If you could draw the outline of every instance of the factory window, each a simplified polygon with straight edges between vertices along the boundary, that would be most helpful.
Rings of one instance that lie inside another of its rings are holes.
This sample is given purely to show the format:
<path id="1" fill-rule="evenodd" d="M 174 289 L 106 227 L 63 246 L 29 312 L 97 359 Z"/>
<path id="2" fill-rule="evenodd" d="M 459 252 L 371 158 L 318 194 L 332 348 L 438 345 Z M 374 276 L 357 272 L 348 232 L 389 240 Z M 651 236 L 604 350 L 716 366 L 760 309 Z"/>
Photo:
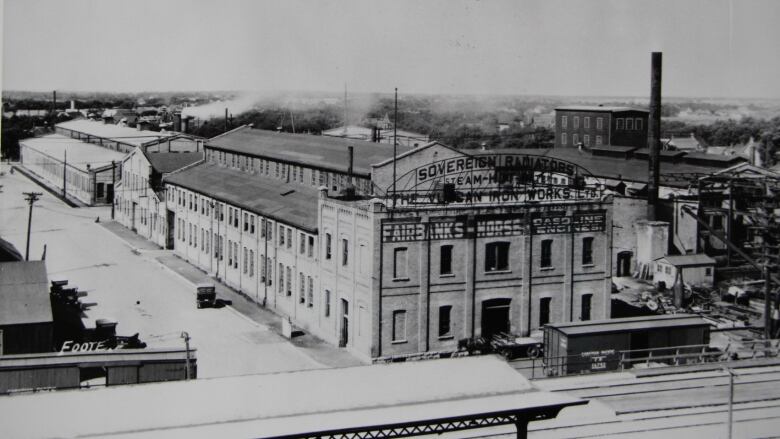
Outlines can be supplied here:
<path id="1" fill-rule="evenodd" d="M 438 335 L 441 339 L 441 337 L 446 337 L 451 335 L 451 312 L 452 306 L 447 305 L 439 307 L 439 328 Z"/>
<path id="2" fill-rule="evenodd" d="M 193 206 L 192 194 L 190 194 L 192 193 L 188 194 L 188 206 L 191 211 Z"/>
<path id="3" fill-rule="evenodd" d="M 331 243 L 332 239 L 330 233 L 326 233 L 325 236 L 325 259 L 327 260 L 331 259 Z"/>
<path id="4" fill-rule="evenodd" d="M 442 245 L 440 248 L 440 275 L 447 275 L 452 274 L 452 253 L 453 245 Z"/>
<path id="5" fill-rule="evenodd" d="M 248 214 L 245 211 L 243 214 L 243 229 L 245 232 L 249 230 Z"/>
<path id="6" fill-rule="evenodd" d="M 280 223 L 279 228 L 278 234 L 279 238 L 279 244 L 280 246 L 284 246 L 285 242 L 284 225 L 283 227 Z"/>
<path id="7" fill-rule="evenodd" d="M 712 274 L 712 268 L 710 267 L 706 267 L 705 270 L 705 275 L 707 276 L 711 276 Z"/>
<path id="8" fill-rule="evenodd" d="M 395 248 L 394 253 L 393 278 L 396 279 L 407 279 L 407 248 Z"/>
<path id="9" fill-rule="evenodd" d="M 305 286 L 306 288 L 305 278 L 304 274 L 301 272 L 299 272 L 299 303 L 305 303 Z"/>
<path id="10" fill-rule="evenodd" d="M 242 270 L 244 274 L 247 274 L 248 266 L 248 260 L 247 262 L 248 256 L 248 249 L 245 247 L 243 247 L 243 261 Z"/>
<path id="11" fill-rule="evenodd" d="M 315 170 L 313 169 L 311 169 L 311 185 L 314 186 L 316 185 L 316 177 Z"/>
<path id="12" fill-rule="evenodd" d="M 643 128 L 643 121 L 641 118 L 637 118 L 636 120 L 635 118 L 635 126 L 636 130 L 642 130 Z"/>
<path id="13" fill-rule="evenodd" d="M 593 264 L 593 245 L 594 237 L 585 237 L 582 241 L 582 265 L 589 265 Z"/>
<path id="14" fill-rule="evenodd" d="M 239 211 L 238 209 L 234 209 L 233 227 L 238 228 L 239 226 Z"/>
<path id="15" fill-rule="evenodd" d="M 307 302 L 307 306 L 309 307 L 313 307 L 313 278 L 310 276 L 307 277 L 308 281 L 308 287 Z"/>
<path id="16" fill-rule="evenodd" d="M 671 267 L 669 266 L 665 266 L 665 272 L 668 276 L 669 275 L 671 274 Z"/>
<path id="17" fill-rule="evenodd" d="M 228 266 L 232 266 L 233 257 L 232 254 L 232 241 L 230 240 L 228 240 Z"/>
<path id="18" fill-rule="evenodd" d="M 598 145 L 602 145 L 602 136 L 596 136 L 595 140 L 595 144 Z"/>
<path id="19" fill-rule="evenodd" d="M 293 166 L 293 171 L 292 176 L 293 174 L 292 180 L 295 181 L 298 179 L 298 168 L 297 166 Z"/>
<path id="20" fill-rule="evenodd" d="M 255 232 L 255 217 L 254 215 L 250 215 L 250 234 L 254 234 Z"/>
<path id="21" fill-rule="evenodd" d="M 550 322 L 550 310 L 551 298 L 547 297 L 540 299 L 539 316 L 539 326 L 542 326 Z"/>
<path id="22" fill-rule="evenodd" d="M 325 296 L 324 301 L 325 299 L 324 308 L 324 316 L 329 318 L 330 314 L 331 302 L 331 294 L 330 290 L 325 289 Z"/>
<path id="23" fill-rule="evenodd" d="M 265 163 L 265 173 L 266 175 L 270 174 L 270 161 L 266 160 Z"/>
<path id="24" fill-rule="evenodd" d="M 252 277 L 254 276 L 254 260 L 255 262 L 254 256 L 254 252 L 253 250 L 249 250 L 249 267 L 248 272 L 249 270 L 249 276 Z"/>
<path id="25" fill-rule="evenodd" d="M 566 116 L 562 116 L 561 119 L 561 127 L 565 129 L 566 128 L 567 128 L 568 117 Z"/>
<path id="26" fill-rule="evenodd" d="M 393 313 L 392 342 L 406 342 L 406 314 L 405 310 L 394 310 Z"/>
<path id="27" fill-rule="evenodd" d="M 265 237 L 266 235 L 266 220 L 264 219 L 259 219 L 258 224 L 260 227 L 260 235 L 261 237 Z"/>
<path id="28" fill-rule="evenodd" d="M 234 265 L 233 267 L 234 269 L 238 269 L 239 259 L 239 251 L 238 242 L 234 242 Z"/>
<path id="29" fill-rule="evenodd" d="M 277 162 L 274 163 L 275 167 L 275 177 L 278 178 L 279 178 L 279 163 Z"/>
<path id="30" fill-rule="evenodd" d="M 266 239 L 269 241 L 273 241 L 273 233 L 274 227 L 270 220 L 269 222 L 268 220 L 268 225 L 266 229 L 267 231 L 267 235 Z"/>
<path id="31" fill-rule="evenodd" d="M 485 272 L 504 271 L 509 269 L 508 259 L 509 249 L 509 242 L 494 242 L 486 244 L 485 250 Z"/>
<path id="32" fill-rule="evenodd" d="M 232 224 L 232 216 L 233 212 L 232 207 L 228 207 L 228 223 L 231 224 Z"/>
<path id="33" fill-rule="evenodd" d="M 603 119 L 602 117 L 598 117 L 596 120 L 596 129 L 601 130 L 603 129 Z"/>
<path id="34" fill-rule="evenodd" d="M 291 248 L 292 244 L 293 244 L 292 233 L 292 228 L 288 228 L 287 231 L 287 248 Z"/>
<path id="35" fill-rule="evenodd" d="M 626 121 L 626 129 L 629 130 L 633 130 L 634 126 L 633 119 L 631 118 L 627 118 Z"/>
<path id="36" fill-rule="evenodd" d="M 579 127 L 579 116 L 574 116 L 573 119 L 573 129 L 578 129 Z"/>
<path id="37" fill-rule="evenodd" d="M 543 240 L 541 244 L 541 267 L 544 268 L 552 267 L 552 248 L 553 240 Z"/>
<path id="38" fill-rule="evenodd" d="M 267 280 L 267 284 L 270 286 L 272 285 L 273 277 L 272 268 L 273 270 L 273 264 L 272 259 L 269 257 L 264 259 L 267 261 L 265 266 L 267 267 L 267 275 L 265 276 Z"/>
<path id="39" fill-rule="evenodd" d="M 585 129 L 589 129 L 590 127 L 590 117 L 584 117 L 583 120 L 583 125 Z"/>
<path id="40" fill-rule="evenodd" d="M 575 133 L 572 137 L 572 144 L 573 146 L 577 146 L 579 143 L 579 135 Z"/>
<path id="41" fill-rule="evenodd" d="M 590 146 L 590 136 L 588 135 L 584 135 L 584 145 L 586 146 Z"/>
<path id="42" fill-rule="evenodd" d="M 581 298 L 581 320 L 586 321 L 591 319 L 591 310 L 592 294 L 584 294 Z"/>
<path id="43" fill-rule="evenodd" d="M 620 118 L 619 117 L 616 121 L 616 129 L 618 130 L 622 130 L 624 126 L 624 119 Z"/>
<path id="44" fill-rule="evenodd" d="M 319 177 L 319 185 L 322 186 L 326 186 L 326 173 L 321 171 L 318 171 Z"/>
<path id="45" fill-rule="evenodd" d="M 314 238 L 313 236 L 309 236 L 308 239 L 308 257 L 313 257 L 314 247 Z"/>
<path id="46" fill-rule="evenodd" d="M 300 254 L 304 254 L 306 249 L 306 241 L 305 236 L 302 232 L 299 235 L 299 252 Z"/>
<path id="47" fill-rule="evenodd" d="M 286 288 L 287 296 L 291 296 L 292 294 L 292 284 L 291 279 L 292 281 L 292 274 L 290 266 L 286 267 L 286 278 L 287 283 L 286 284 Z"/>
<path id="48" fill-rule="evenodd" d="M 561 136 L 561 145 L 567 145 L 567 133 L 562 133 Z"/>
<path id="49" fill-rule="evenodd" d="M 662 272 L 662 266 L 660 264 L 656 264 L 656 271 L 658 272 Z"/>
<path id="50" fill-rule="evenodd" d="M 279 281 L 278 291 L 281 293 L 284 291 L 284 267 L 282 263 L 279 263 L 278 269 Z"/>
<path id="51" fill-rule="evenodd" d="M 193 211 L 197 212 L 198 210 L 198 198 L 199 198 L 196 194 L 194 197 L 194 207 Z"/>
<path id="52" fill-rule="evenodd" d="M 349 244 L 347 239 L 342 239 L 342 266 L 347 266 L 349 261 Z"/>

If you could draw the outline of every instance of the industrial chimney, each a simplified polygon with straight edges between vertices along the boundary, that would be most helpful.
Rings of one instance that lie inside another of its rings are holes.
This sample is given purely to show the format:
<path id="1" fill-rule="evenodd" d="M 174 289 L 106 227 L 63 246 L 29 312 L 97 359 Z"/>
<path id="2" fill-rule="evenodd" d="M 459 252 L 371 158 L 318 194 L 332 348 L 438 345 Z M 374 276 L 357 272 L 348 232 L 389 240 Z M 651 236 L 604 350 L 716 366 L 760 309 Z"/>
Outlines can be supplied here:
<path id="1" fill-rule="evenodd" d="M 662 76 L 662 52 L 652 52 L 651 61 L 651 90 L 649 110 L 648 133 L 649 162 L 647 219 L 651 221 L 657 220 L 659 188 L 660 159 L 659 154 L 661 146 L 661 142 L 660 138 L 661 134 L 660 126 L 661 120 L 661 98 Z"/>

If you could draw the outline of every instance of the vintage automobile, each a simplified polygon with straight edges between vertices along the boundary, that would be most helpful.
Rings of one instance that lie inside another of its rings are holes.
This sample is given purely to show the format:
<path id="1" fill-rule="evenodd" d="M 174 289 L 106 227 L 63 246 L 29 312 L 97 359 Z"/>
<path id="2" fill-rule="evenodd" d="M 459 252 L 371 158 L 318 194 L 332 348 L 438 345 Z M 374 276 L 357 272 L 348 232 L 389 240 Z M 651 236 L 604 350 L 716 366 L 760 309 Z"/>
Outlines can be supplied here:
<path id="1" fill-rule="evenodd" d="M 197 306 L 199 309 L 205 306 L 208 307 L 213 307 L 216 302 L 216 294 L 215 285 L 210 283 L 201 283 L 196 285 L 197 295 L 196 299 L 197 301 Z"/>

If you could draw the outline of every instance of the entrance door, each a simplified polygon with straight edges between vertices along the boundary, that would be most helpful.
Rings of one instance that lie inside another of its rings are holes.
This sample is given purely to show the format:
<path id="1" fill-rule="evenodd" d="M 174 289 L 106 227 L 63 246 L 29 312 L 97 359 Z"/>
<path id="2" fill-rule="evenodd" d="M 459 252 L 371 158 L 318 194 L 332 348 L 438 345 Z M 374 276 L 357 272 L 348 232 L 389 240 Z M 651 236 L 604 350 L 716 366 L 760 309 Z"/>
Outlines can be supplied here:
<path id="1" fill-rule="evenodd" d="M 341 327 L 340 336 L 339 347 L 346 347 L 349 339 L 349 305 L 347 300 L 341 298 Z"/>
<path id="2" fill-rule="evenodd" d="M 482 332 L 482 337 L 489 340 L 494 335 L 500 333 L 509 333 L 510 329 L 510 319 L 509 321 L 511 299 L 500 298 L 483 301 L 482 306 L 482 316 L 481 320 Z"/>
<path id="3" fill-rule="evenodd" d="M 631 276 L 631 264 L 632 252 L 628 251 L 623 251 L 618 254 L 617 261 L 617 277 L 627 276 Z"/>
<path id="4" fill-rule="evenodd" d="M 167 212 L 167 230 L 166 245 L 166 249 L 174 249 L 174 233 L 175 213 L 169 210 Z"/>
<path id="5" fill-rule="evenodd" d="M 107 202 L 109 203 L 113 203 L 114 201 L 114 185 L 112 184 L 107 184 L 106 187 L 106 194 Z"/>

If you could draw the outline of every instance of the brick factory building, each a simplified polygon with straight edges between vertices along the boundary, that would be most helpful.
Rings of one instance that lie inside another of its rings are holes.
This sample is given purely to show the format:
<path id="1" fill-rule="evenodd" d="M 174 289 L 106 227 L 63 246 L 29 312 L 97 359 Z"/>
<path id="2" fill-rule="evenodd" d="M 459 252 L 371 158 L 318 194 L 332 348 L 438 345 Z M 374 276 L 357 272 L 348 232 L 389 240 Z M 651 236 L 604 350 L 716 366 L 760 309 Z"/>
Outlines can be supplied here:
<path id="1" fill-rule="evenodd" d="M 392 146 L 368 142 L 269 132 L 243 127 L 209 140 L 205 145 L 206 161 L 166 176 L 167 223 L 173 226 L 175 253 L 323 339 L 344 346 L 366 359 L 432 351 L 455 351 L 461 340 L 504 332 L 525 335 L 547 323 L 609 318 L 610 303 L 612 199 L 590 182 L 588 170 L 566 160 L 514 152 L 481 152 L 475 156 L 434 142 L 418 148 L 400 147 L 394 162 Z"/>
<path id="2" fill-rule="evenodd" d="M 572 147 L 577 148 L 580 144 L 587 148 L 605 145 L 640 148 L 647 147 L 648 111 L 627 107 L 597 106 L 564 106 L 555 109 L 555 148 L 562 148 Z"/>

